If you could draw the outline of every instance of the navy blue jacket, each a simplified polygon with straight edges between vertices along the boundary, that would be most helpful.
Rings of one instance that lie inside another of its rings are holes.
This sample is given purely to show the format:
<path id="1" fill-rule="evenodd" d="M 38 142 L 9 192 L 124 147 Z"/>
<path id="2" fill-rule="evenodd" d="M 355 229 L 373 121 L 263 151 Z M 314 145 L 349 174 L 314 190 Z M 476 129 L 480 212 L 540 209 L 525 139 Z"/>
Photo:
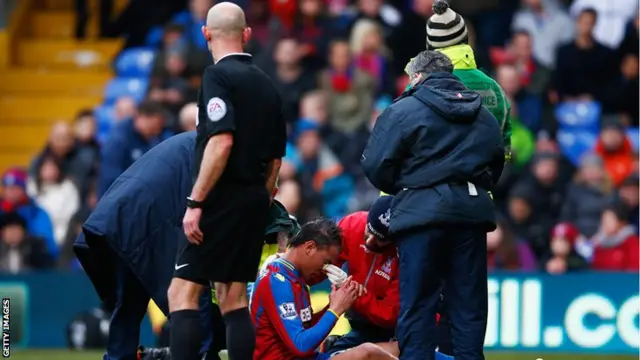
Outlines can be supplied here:
<path id="1" fill-rule="evenodd" d="M 195 146 L 195 131 L 174 136 L 151 149 L 119 176 L 100 200 L 83 227 L 84 234 L 77 239 L 74 249 L 80 261 L 100 296 L 107 296 L 113 289 L 105 288 L 109 285 L 102 275 L 108 266 L 106 257 L 99 254 L 87 252 L 88 246 L 86 236 L 98 236 L 104 238 L 111 249 L 130 266 L 133 273 L 141 279 L 151 296 L 162 309 L 166 309 L 166 290 L 172 275 L 175 256 L 181 243 L 186 244 L 186 238 L 182 230 L 182 221 L 186 208 L 186 199 L 192 188 L 193 153 Z"/>
<path id="2" fill-rule="evenodd" d="M 135 129 L 133 124 L 133 120 L 129 119 L 118 123 L 111 131 L 107 140 L 102 148 L 101 161 L 97 189 L 97 193 L 98 197 L 103 196 L 109 187 L 116 179 L 122 173 L 145 153 L 155 146 L 173 135 L 170 131 L 164 131 L 157 137 L 149 141 L 143 138 Z"/>
<path id="3" fill-rule="evenodd" d="M 502 172 L 504 159 L 503 144 L 500 127 L 494 116 L 482 106 L 482 99 L 477 93 L 467 90 L 457 77 L 449 73 L 435 73 L 406 92 L 378 117 L 369 141 L 362 157 L 362 164 L 365 174 L 374 186 L 387 193 L 396 195 L 392 208 L 390 232 L 395 233 L 418 226 L 440 224 L 465 225 L 479 225 L 491 229 L 495 227 L 494 206 L 488 190 L 497 182 Z M 477 195 L 469 187 L 467 182 L 475 183 Z"/>

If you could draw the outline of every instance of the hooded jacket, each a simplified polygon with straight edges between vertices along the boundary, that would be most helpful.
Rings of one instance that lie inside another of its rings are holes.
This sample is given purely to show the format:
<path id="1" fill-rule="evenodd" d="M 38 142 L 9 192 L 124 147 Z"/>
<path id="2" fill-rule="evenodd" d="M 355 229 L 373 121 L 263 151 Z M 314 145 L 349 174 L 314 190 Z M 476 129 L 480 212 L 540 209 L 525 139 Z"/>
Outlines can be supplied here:
<path id="1" fill-rule="evenodd" d="M 494 205 L 488 192 L 500 177 L 504 164 L 504 146 L 500 127 L 494 116 L 482 105 L 481 95 L 467 89 L 457 77 L 450 73 L 432 73 L 429 77 L 406 92 L 379 116 L 361 160 L 365 174 L 372 184 L 384 192 L 397 195 L 392 206 L 390 234 L 415 227 L 430 224 L 481 225 L 491 232 L 495 227 Z"/>
<path id="2" fill-rule="evenodd" d="M 511 145 L 512 127 L 510 117 L 511 106 L 504 92 L 496 81 L 477 68 L 474 52 L 470 45 L 466 44 L 461 44 L 435 50 L 446 55 L 451 61 L 454 66 L 453 74 L 458 77 L 467 88 L 478 93 L 482 98 L 482 103 L 495 117 L 498 121 L 502 130 L 503 138 L 505 149 L 505 159 L 509 161 L 511 154 Z M 405 90 L 410 89 L 410 83 Z"/>

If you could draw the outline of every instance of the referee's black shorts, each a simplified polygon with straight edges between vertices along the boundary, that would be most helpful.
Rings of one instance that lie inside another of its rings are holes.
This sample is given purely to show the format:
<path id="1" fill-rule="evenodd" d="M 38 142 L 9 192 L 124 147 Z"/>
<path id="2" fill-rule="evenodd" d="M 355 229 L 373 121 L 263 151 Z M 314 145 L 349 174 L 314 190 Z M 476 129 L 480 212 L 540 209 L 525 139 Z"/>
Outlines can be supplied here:
<path id="1" fill-rule="evenodd" d="M 253 186 L 226 186 L 217 188 L 204 209 L 200 223 L 200 229 L 203 233 L 203 241 L 199 246 L 189 243 L 179 252 L 175 266 L 174 277 L 180 278 L 204 285 L 214 282 L 226 283 L 233 282 L 250 282 L 255 281 L 259 265 L 269 213 L 270 198 L 264 185 Z"/>

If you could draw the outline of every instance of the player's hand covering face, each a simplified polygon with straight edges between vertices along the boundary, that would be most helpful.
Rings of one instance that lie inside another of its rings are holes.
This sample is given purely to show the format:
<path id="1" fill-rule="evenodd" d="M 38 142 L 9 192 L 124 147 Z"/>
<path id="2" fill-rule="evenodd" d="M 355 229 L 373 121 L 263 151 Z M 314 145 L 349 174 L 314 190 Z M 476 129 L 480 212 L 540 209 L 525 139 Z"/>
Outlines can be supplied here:
<path id="1" fill-rule="evenodd" d="M 314 241 L 308 241 L 303 245 L 304 249 L 304 253 L 305 257 L 304 266 L 300 269 L 303 277 L 307 280 L 323 275 L 323 266 L 330 264 L 335 263 L 340 253 L 340 246 L 330 246 L 318 247 Z"/>

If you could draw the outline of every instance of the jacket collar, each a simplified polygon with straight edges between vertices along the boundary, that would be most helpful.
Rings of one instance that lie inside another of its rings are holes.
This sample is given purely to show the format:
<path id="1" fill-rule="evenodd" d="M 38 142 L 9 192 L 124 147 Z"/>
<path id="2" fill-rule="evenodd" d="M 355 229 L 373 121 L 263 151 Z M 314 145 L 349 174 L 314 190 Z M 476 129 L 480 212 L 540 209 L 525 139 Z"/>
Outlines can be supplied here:
<path id="1" fill-rule="evenodd" d="M 462 44 L 435 50 L 447 55 L 452 62 L 455 70 L 462 70 L 477 69 L 477 65 L 475 59 L 474 52 L 470 45 L 466 44 Z"/>

